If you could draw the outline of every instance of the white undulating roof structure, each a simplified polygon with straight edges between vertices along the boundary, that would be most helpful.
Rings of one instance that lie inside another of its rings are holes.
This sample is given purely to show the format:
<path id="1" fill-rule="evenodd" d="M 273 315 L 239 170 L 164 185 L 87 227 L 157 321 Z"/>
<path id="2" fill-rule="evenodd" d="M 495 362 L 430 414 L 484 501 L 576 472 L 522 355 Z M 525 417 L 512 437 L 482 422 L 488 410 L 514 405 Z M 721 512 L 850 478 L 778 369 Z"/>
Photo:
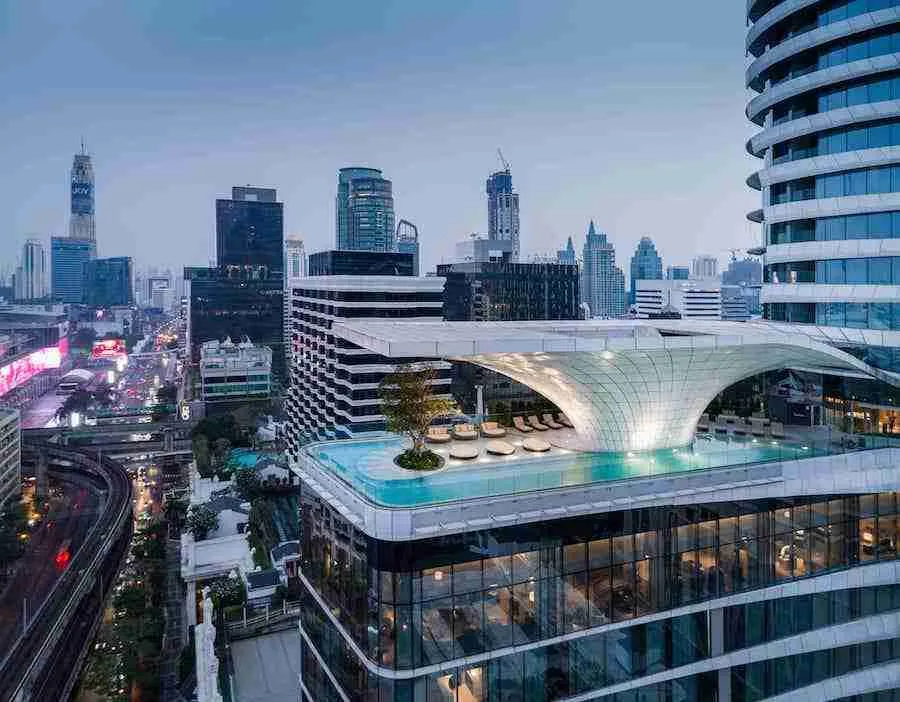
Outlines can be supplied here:
<path id="1" fill-rule="evenodd" d="M 473 363 L 494 370 L 534 389 L 562 409 L 573 423 L 583 450 L 598 451 L 642 450 L 681 446 L 689 443 L 700 415 L 717 394 L 745 377 L 780 368 L 797 368 L 842 375 L 867 376 L 900 386 L 900 377 L 866 364 L 833 344 L 888 346 L 900 343 L 900 333 L 763 323 L 715 322 L 684 320 L 641 320 L 509 322 L 398 322 L 358 320 L 334 324 L 332 333 L 388 358 L 436 357 Z"/>

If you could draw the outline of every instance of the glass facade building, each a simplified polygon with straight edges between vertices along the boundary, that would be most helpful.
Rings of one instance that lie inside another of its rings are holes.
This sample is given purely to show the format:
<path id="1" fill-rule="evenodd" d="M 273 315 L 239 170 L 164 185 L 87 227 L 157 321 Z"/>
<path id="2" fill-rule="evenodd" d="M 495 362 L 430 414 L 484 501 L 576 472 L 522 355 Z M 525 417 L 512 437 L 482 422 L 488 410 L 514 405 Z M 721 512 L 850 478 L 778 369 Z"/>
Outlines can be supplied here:
<path id="1" fill-rule="evenodd" d="M 340 168 L 336 201 L 336 249 L 341 250 L 352 250 L 389 252 L 395 250 L 395 215 L 391 181 L 384 178 L 381 170 L 361 167 Z"/>
<path id="2" fill-rule="evenodd" d="M 73 304 L 80 304 L 84 303 L 85 287 L 84 269 L 87 263 L 96 256 L 96 246 L 94 241 L 86 239 L 77 239 L 62 237 L 51 237 L 51 294 L 54 301 Z"/>
<path id="3" fill-rule="evenodd" d="M 607 239 L 606 234 L 597 232 L 593 221 L 591 220 L 583 249 L 581 278 L 582 292 L 582 299 L 589 309 L 589 316 L 596 318 L 620 318 L 626 314 L 625 283 L 623 271 L 615 263 L 615 248 Z"/>
<path id="4" fill-rule="evenodd" d="M 642 237 L 630 262 L 630 303 L 635 304 L 637 280 L 659 280 L 663 278 L 663 267 L 662 260 L 657 252 L 654 242 L 648 237 Z"/>
<path id="5" fill-rule="evenodd" d="M 90 155 L 86 154 L 82 145 L 82 152 L 74 156 L 72 168 L 70 174 L 70 205 L 69 238 L 96 242 L 94 187 L 94 174 Z"/>
<path id="6" fill-rule="evenodd" d="M 505 170 L 493 173 L 486 181 L 486 190 L 488 209 L 488 239 L 492 241 L 511 241 L 511 257 L 513 261 L 518 261 L 520 254 L 520 236 L 519 195 L 514 190 L 510 171 L 507 167 Z"/>
<path id="7" fill-rule="evenodd" d="M 265 266 L 271 273 L 282 272 L 284 267 L 283 203 L 278 202 L 275 189 L 248 187 L 233 187 L 231 199 L 216 199 L 217 262 L 218 266 L 255 267 Z"/>
<path id="8" fill-rule="evenodd" d="M 84 304 L 95 307 L 128 306 L 134 304 L 133 266 L 131 257 L 112 257 L 114 258 L 93 259 L 86 262 L 84 266 Z"/>
<path id="9" fill-rule="evenodd" d="M 748 152 L 762 160 L 762 168 L 750 176 L 748 184 L 762 192 L 762 208 L 749 214 L 750 220 L 762 223 L 766 253 L 761 299 L 767 319 L 861 329 L 900 330 L 893 309 L 900 301 L 900 268 L 895 272 L 895 254 L 900 255 L 900 74 L 900 4 L 894 0 L 820 0 L 812 3 L 787 0 L 759 0 L 748 2 L 749 29 L 746 43 L 750 58 L 745 81 L 754 94 L 747 107 L 747 117 L 761 129 L 747 143 Z M 891 370 L 900 370 L 900 356 L 894 353 L 869 354 L 870 362 Z"/>

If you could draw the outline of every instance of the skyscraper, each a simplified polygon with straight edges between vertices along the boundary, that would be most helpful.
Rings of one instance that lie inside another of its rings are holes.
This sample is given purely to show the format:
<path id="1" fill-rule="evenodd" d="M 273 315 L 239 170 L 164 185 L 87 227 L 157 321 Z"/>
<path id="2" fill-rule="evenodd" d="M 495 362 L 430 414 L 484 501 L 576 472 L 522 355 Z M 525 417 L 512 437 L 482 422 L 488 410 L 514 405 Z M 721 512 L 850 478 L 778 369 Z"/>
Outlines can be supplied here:
<path id="1" fill-rule="evenodd" d="M 20 264 L 16 270 L 14 285 L 14 296 L 17 301 L 31 301 L 42 300 L 48 297 L 48 275 L 49 269 L 46 251 L 42 242 L 36 239 L 29 239 L 24 243 Z"/>
<path id="2" fill-rule="evenodd" d="M 624 273 L 615 263 L 615 250 L 612 244 L 608 242 L 605 234 L 596 232 L 594 222 L 591 220 L 583 251 L 582 286 L 582 299 L 588 306 L 592 317 L 609 318 L 623 317 L 626 311 Z"/>
<path id="3" fill-rule="evenodd" d="M 336 248 L 340 250 L 395 251 L 395 218 L 391 181 L 384 178 L 380 169 L 362 167 L 346 167 L 339 170 L 338 190 L 336 198 Z"/>
<path id="4" fill-rule="evenodd" d="M 82 143 L 82 152 L 74 156 L 70 179 L 70 209 L 69 238 L 96 242 L 94 190 L 94 174 L 90 155 L 86 154 Z"/>
<path id="5" fill-rule="evenodd" d="M 303 240 L 297 237 L 289 235 L 285 240 L 284 252 L 285 258 L 285 280 L 292 278 L 302 277 L 306 276 L 307 266 L 305 247 Z"/>
<path id="6" fill-rule="evenodd" d="M 567 240 L 566 248 L 558 251 L 557 254 L 557 262 L 562 264 L 575 265 L 576 263 L 576 254 L 571 235 Z"/>
<path id="7" fill-rule="evenodd" d="M 745 47 L 752 60 L 746 71 L 746 85 L 754 92 L 745 113 L 760 130 L 745 144 L 749 153 L 760 159 L 760 168 L 746 182 L 761 193 L 761 207 L 749 213 L 747 218 L 762 225 L 765 254 L 761 301 L 766 319 L 887 332 L 900 330 L 900 273 L 897 244 L 900 231 L 900 50 L 900 9 L 896 0 L 872 0 L 840 3 L 757 0 L 747 3 L 748 32 Z M 900 345 L 887 339 L 882 347 L 858 351 L 870 364 L 900 372 Z M 893 407 L 894 398 L 876 403 Z"/>
<path id="8" fill-rule="evenodd" d="M 645 236 L 639 242 L 634 255 L 630 262 L 630 288 L 631 292 L 630 303 L 635 303 L 636 280 L 658 280 L 663 278 L 662 260 L 658 253 L 652 240 Z"/>
<path id="9" fill-rule="evenodd" d="M 96 256 L 95 241 L 62 237 L 51 237 L 51 294 L 55 301 L 72 304 L 82 304 L 84 300 L 84 272 L 85 264 Z"/>
<path id="10" fill-rule="evenodd" d="M 283 204 L 277 201 L 276 189 L 245 186 L 232 188 L 232 199 L 216 199 L 217 262 L 219 266 L 257 267 L 264 266 L 271 272 L 282 272 L 284 239 L 283 228 Z"/>
<path id="11" fill-rule="evenodd" d="M 700 280 L 714 278 L 718 277 L 718 260 L 715 256 L 701 255 L 696 257 L 692 261 L 692 269 L 691 274 L 692 278 Z"/>
<path id="12" fill-rule="evenodd" d="M 486 181 L 486 189 L 488 209 L 488 240 L 508 240 L 512 242 L 512 262 L 519 261 L 520 251 L 519 196 L 514 192 L 510 171 L 508 167 L 504 170 L 493 173 Z"/>
<path id="13" fill-rule="evenodd" d="M 419 243 L 417 226 L 405 219 L 401 219 L 397 224 L 396 237 L 396 250 L 400 253 L 408 253 L 413 255 L 413 265 L 414 275 L 419 276 Z"/>
<path id="14" fill-rule="evenodd" d="M 84 266 L 84 304 L 95 307 L 127 306 L 134 304 L 133 272 L 132 259 L 128 257 L 113 257 L 88 260 Z"/>
<path id="15" fill-rule="evenodd" d="M 690 276 L 690 269 L 686 266 L 668 266 L 666 269 L 666 280 L 688 280 Z"/>

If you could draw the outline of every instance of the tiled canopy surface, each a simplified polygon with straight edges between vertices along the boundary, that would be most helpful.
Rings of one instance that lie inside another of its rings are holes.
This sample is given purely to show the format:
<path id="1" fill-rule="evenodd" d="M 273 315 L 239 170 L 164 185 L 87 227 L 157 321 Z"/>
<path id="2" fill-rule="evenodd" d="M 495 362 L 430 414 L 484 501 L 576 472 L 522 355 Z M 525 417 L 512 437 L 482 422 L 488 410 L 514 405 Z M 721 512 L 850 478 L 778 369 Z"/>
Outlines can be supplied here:
<path id="1" fill-rule="evenodd" d="M 899 377 L 873 368 L 822 340 L 826 338 L 813 328 L 748 323 L 631 320 L 625 321 L 492 323 L 453 322 L 431 323 L 401 322 L 351 322 L 335 325 L 334 332 L 361 346 L 389 357 L 438 357 L 474 363 L 503 374 L 536 390 L 566 413 L 574 425 L 583 451 L 631 451 L 683 446 L 689 443 L 700 415 L 719 392 L 742 379 L 769 370 L 784 368 L 822 369 L 834 373 L 862 374 L 900 385 Z"/>

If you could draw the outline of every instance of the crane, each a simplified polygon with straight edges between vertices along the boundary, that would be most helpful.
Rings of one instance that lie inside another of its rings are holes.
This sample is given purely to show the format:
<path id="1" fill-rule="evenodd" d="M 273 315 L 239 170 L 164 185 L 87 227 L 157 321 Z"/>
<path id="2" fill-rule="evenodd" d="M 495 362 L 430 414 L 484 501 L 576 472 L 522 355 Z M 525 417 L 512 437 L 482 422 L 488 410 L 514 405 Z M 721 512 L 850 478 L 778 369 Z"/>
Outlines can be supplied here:
<path id="1" fill-rule="evenodd" d="M 502 150 L 498 146 L 497 152 L 499 159 L 505 171 L 508 172 L 510 171 L 510 166 L 502 154 Z"/>

